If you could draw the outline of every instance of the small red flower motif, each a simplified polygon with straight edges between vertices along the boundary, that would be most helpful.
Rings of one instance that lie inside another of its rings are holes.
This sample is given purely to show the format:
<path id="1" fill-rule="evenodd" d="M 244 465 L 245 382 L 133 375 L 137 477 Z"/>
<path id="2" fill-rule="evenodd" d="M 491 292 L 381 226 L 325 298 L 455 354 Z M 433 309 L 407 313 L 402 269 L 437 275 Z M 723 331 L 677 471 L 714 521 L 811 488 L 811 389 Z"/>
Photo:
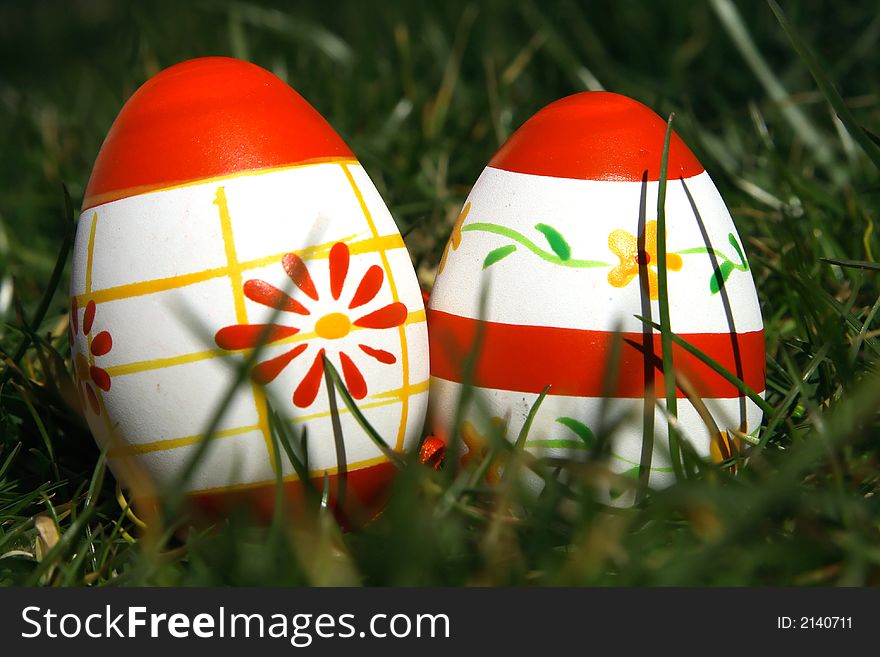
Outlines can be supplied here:
<path id="1" fill-rule="evenodd" d="M 381 267 L 373 264 L 363 275 L 347 306 L 342 305 L 341 310 L 324 314 L 314 322 L 314 331 L 325 344 L 348 336 L 355 326 L 368 329 L 386 329 L 402 326 L 409 312 L 403 303 L 395 302 L 352 320 L 347 312 L 361 307 L 374 299 L 384 284 L 384 273 Z M 230 351 L 256 347 L 262 341 L 266 344 L 272 344 L 293 336 L 300 332 L 300 327 L 278 324 L 238 324 L 223 327 L 214 335 L 217 346 Z M 243 292 L 248 299 L 265 306 L 303 317 L 312 315 L 308 307 L 268 282 L 258 279 L 244 281 Z M 309 407 L 316 398 L 323 382 L 325 347 L 320 347 L 314 357 L 311 365 L 293 393 L 292 401 L 299 408 Z M 329 292 L 334 302 L 339 302 L 345 287 L 350 263 L 350 252 L 346 243 L 338 242 L 331 248 L 329 256 Z M 251 377 L 260 384 L 266 384 L 274 380 L 291 362 L 309 349 L 312 341 L 307 341 L 280 355 L 256 364 Z M 281 264 L 287 276 L 306 297 L 319 302 L 320 296 L 303 260 L 293 252 L 283 256 Z M 362 399 L 367 395 L 368 386 L 361 371 L 348 353 L 339 350 L 340 368 L 348 390 L 355 399 Z M 382 364 L 394 364 L 397 358 L 389 352 L 363 344 L 358 344 L 359 350 Z"/>
<path id="2" fill-rule="evenodd" d="M 76 338 L 81 329 L 88 342 L 90 337 L 89 352 L 95 357 L 103 356 L 111 351 L 113 344 L 112 335 L 107 331 L 102 331 L 92 336 L 92 331 L 96 315 L 96 303 L 91 299 L 87 304 L 84 312 L 81 327 L 79 321 L 79 309 L 77 301 L 75 297 L 72 298 L 68 329 L 70 342 L 74 358 L 74 372 L 78 390 L 83 406 L 88 399 L 88 404 L 95 414 L 100 414 L 100 407 L 94 385 L 107 393 L 111 387 L 111 377 L 105 369 L 95 365 L 91 365 L 86 355 L 77 349 Z"/>

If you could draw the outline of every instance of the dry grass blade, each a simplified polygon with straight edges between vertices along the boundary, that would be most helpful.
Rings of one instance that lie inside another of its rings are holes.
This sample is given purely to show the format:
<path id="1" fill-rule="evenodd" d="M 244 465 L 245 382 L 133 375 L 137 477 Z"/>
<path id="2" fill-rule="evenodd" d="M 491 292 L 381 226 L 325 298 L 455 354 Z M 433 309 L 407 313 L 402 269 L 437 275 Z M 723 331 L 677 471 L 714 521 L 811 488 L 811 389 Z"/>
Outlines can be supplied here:
<path id="1" fill-rule="evenodd" d="M 43 560 L 30 574 L 27 581 L 28 586 L 37 585 L 56 563 L 73 545 L 74 540 L 88 527 L 88 523 L 96 508 L 98 499 L 98 494 L 102 486 L 106 469 L 106 455 L 102 453 L 97 463 L 87 492 L 85 505 L 80 513 L 63 534 L 61 538 L 44 556 Z"/>

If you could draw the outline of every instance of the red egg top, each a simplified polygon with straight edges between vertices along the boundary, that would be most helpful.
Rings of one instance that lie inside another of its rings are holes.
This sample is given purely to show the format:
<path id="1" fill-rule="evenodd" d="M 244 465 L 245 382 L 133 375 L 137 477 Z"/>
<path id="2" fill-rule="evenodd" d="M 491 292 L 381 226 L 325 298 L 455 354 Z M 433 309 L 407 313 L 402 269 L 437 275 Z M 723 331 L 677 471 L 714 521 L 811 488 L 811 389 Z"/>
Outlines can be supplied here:
<path id="1" fill-rule="evenodd" d="M 122 198 L 179 184 L 241 172 L 324 160 L 354 159 L 352 152 L 322 116 L 294 90 L 270 72 L 253 64 L 231 58 L 211 57 L 186 61 L 164 70 L 144 83 L 125 104 L 108 132 L 97 158 L 86 190 L 83 209 Z"/>
<path id="2" fill-rule="evenodd" d="M 648 180 L 658 181 L 666 128 L 666 122 L 648 107 L 628 97 L 608 92 L 582 92 L 561 99 L 543 108 L 528 120 L 510 137 L 489 162 L 489 166 L 514 172 L 565 178 L 611 181 L 641 181 L 646 171 Z M 673 179 L 692 176 L 703 172 L 703 167 L 682 140 L 674 132 L 671 136 L 668 159 L 668 178 Z"/>

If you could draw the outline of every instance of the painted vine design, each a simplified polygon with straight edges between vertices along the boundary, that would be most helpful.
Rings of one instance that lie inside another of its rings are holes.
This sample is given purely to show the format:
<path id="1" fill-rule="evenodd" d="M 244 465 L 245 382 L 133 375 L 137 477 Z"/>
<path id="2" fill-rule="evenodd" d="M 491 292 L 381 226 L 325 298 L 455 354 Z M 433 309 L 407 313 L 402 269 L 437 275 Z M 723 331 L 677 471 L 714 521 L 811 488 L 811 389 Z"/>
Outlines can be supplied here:
<path id="1" fill-rule="evenodd" d="M 502 417 L 495 416 L 490 419 L 492 427 L 486 431 L 481 431 L 466 419 L 461 425 L 461 437 L 465 452 L 459 456 L 459 462 L 462 467 L 478 468 L 483 467 L 483 477 L 486 483 L 493 484 L 501 480 L 503 463 L 497 457 L 487 462 L 491 455 L 491 438 L 489 434 L 494 431 L 503 434 L 507 433 L 507 423 Z M 564 437 L 554 437 L 526 440 L 524 447 L 532 449 L 565 449 L 585 451 L 595 448 L 596 439 L 592 429 L 582 421 L 568 416 L 555 417 L 555 422 L 568 430 Z M 713 435 L 710 440 L 709 459 L 720 466 L 742 452 L 742 440 L 738 435 L 725 431 Z M 420 450 L 420 461 L 437 470 L 441 468 L 446 456 L 445 441 L 430 435 L 424 442 Z M 624 463 L 627 467 L 619 476 L 638 481 L 641 467 L 639 463 L 609 451 L 608 456 Z M 609 492 L 612 499 L 620 497 L 625 491 L 613 485 Z M 649 471 L 669 473 L 673 471 L 671 467 L 650 466 Z M 724 465 L 731 473 L 736 471 L 736 464 Z"/>
<path id="2" fill-rule="evenodd" d="M 567 416 L 556 417 L 555 422 L 566 428 L 576 436 L 576 438 L 553 438 L 533 440 L 527 440 L 525 444 L 526 448 L 559 448 L 579 450 L 592 450 L 595 444 L 595 436 L 590 427 L 581 421 Z M 617 454 L 612 451 L 609 456 L 630 466 L 619 475 L 630 479 L 639 480 L 640 464 Z M 625 491 L 613 486 L 609 492 L 612 499 L 620 497 Z M 649 469 L 653 472 L 672 472 L 672 467 L 663 467 L 653 466 Z"/>
<path id="3" fill-rule="evenodd" d="M 608 248 L 619 259 L 617 264 L 596 260 L 577 259 L 572 257 L 572 250 L 568 241 L 559 230 L 546 223 L 537 223 L 534 228 L 547 244 L 546 248 L 523 233 L 509 227 L 489 222 L 473 222 L 463 226 L 464 220 L 470 212 L 471 204 L 467 203 L 455 223 L 452 235 L 441 260 L 441 272 L 444 267 L 450 249 L 454 251 L 458 249 L 464 232 L 480 232 L 494 234 L 508 239 L 511 243 L 493 249 L 484 257 L 483 266 L 485 270 L 503 260 L 519 250 L 524 250 L 553 265 L 578 269 L 601 268 L 612 268 L 608 273 L 608 283 L 621 289 L 638 277 L 640 268 L 645 265 L 647 272 L 650 299 L 657 299 L 657 221 L 647 221 L 642 237 L 645 249 L 638 250 L 639 238 L 623 229 L 615 229 L 608 235 Z M 709 290 L 712 295 L 718 294 L 734 271 L 748 272 L 750 267 L 739 242 L 731 231 L 728 235 L 728 241 L 735 253 L 738 262 L 718 249 L 702 246 L 667 253 L 666 264 L 667 270 L 680 271 L 683 266 L 683 256 L 699 254 L 711 254 L 716 258 L 716 264 L 708 282 Z"/>

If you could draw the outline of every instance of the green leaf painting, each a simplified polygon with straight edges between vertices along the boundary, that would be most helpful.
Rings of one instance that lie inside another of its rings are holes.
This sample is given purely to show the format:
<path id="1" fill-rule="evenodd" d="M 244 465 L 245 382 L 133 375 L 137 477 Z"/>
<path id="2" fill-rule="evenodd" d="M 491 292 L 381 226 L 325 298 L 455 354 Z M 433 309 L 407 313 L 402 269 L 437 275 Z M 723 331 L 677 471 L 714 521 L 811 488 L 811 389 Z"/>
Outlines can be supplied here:
<path id="1" fill-rule="evenodd" d="M 587 448 L 592 448 L 595 439 L 592 431 L 587 425 L 580 421 L 569 417 L 558 417 L 556 421 L 574 432 L 583 442 Z"/>
<path id="2" fill-rule="evenodd" d="M 743 252 L 736 238 L 733 233 L 729 233 L 728 238 L 729 243 L 731 244 L 736 251 L 742 265 L 748 269 L 748 264 L 745 257 Z"/>
<path id="3" fill-rule="evenodd" d="M 503 259 L 517 250 L 515 245 L 507 245 L 505 246 L 499 247 L 489 252 L 486 256 L 483 263 L 483 268 L 484 270 Z"/>
<path id="4" fill-rule="evenodd" d="M 551 226 L 539 222 L 534 228 L 545 236 L 551 249 L 562 261 L 568 261 L 571 257 L 571 248 L 561 233 Z"/>
<path id="5" fill-rule="evenodd" d="M 527 251 L 554 265 L 577 269 L 610 267 L 614 265 L 602 261 L 573 259 L 571 246 L 559 230 L 545 223 L 538 223 L 533 227 L 545 238 L 550 250 L 547 250 L 522 233 L 510 227 L 488 222 L 474 222 L 462 227 L 461 232 L 480 232 L 499 235 L 517 243 L 497 247 L 487 253 L 483 260 L 482 269 L 485 270 L 518 250 L 518 246 L 524 247 L 523 251 Z M 747 272 L 750 268 L 742 248 L 735 234 L 731 231 L 727 236 L 727 241 L 733 249 L 738 262 L 716 248 L 703 246 L 688 248 L 674 252 L 677 256 L 694 255 L 707 255 L 716 259 L 717 265 L 710 275 L 709 288 L 712 295 L 718 294 L 734 271 Z"/>
<path id="6" fill-rule="evenodd" d="M 640 466 L 635 466 L 620 474 L 623 477 L 634 480 L 638 480 L 639 476 Z M 625 489 L 619 488 L 612 486 L 609 492 L 610 497 L 613 499 L 619 498 L 625 491 Z"/>
<path id="7" fill-rule="evenodd" d="M 731 261 L 727 260 L 719 265 L 710 280 L 710 289 L 712 294 L 718 293 L 728 279 L 735 267 Z"/>

